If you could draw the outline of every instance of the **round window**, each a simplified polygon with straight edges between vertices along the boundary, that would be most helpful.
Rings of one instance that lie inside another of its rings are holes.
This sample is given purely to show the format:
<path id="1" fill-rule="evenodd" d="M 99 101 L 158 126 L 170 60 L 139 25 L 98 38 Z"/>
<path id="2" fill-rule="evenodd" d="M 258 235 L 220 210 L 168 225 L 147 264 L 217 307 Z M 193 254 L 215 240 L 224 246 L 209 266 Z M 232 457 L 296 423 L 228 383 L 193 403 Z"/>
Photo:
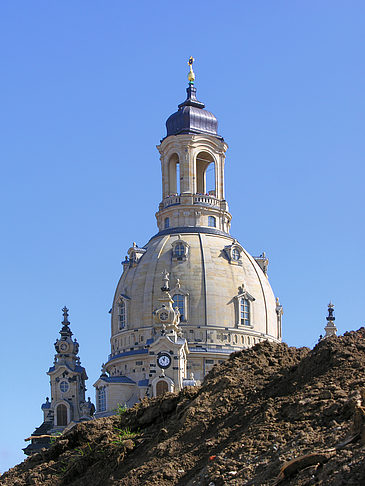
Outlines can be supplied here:
<path id="1" fill-rule="evenodd" d="M 63 380 L 60 384 L 60 388 L 61 392 L 67 392 L 67 391 L 69 387 L 69 386 L 68 382 L 64 381 Z"/>
<path id="2" fill-rule="evenodd" d="M 232 256 L 233 260 L 239 260 L 240 256 L 240 253 L 238 249 L 236 248 L 235 247 L 232 251 Z"/>

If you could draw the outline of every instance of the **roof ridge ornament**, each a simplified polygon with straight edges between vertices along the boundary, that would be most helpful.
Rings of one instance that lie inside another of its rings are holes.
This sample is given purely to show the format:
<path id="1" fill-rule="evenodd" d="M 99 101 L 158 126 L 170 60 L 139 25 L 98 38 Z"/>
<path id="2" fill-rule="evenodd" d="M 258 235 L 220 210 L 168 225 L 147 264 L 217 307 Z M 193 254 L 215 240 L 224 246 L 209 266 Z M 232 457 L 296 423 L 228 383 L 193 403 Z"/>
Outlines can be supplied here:
<path id="1" fill-rule="evenodd" d="M 189 85 L 193 85 L 195 80 L 195 74 L 193 70 L 193 64 L 195 60 L 191 55 L 188 61 L 188 64 L 190 69 L 188 75 Z"/>
<path id="2" fill-rule="evenodd" d="M 60 332 L 60 333 L 63 338 L 67 337 L 71 337 L 73 333 L 71 331 L 70 327 L 70 322 L 68 318 L 69 316 L 68 314 L 69 310 L 65 305 L 62 310 L 63 314 L 63 319 L 62 324 L 63 326 Z"/>
<path id="3" fill-rule="evenodd" d="M 195 74 L 193 70 L 193 63 L 195 60 L 191 55 L 188 61 L 188 64 L 190 68 L 188 75 L 189 84 L 187 90 L 187 96 L 186 100 L 182 103 L 178 105 L 179 110 L 186 106 L 190 106 L 195 107 L 201 109 L 205 108 L 205 104 L 199 101 L 196 97 L 196 89 L 194 85 L 195 78 Z"/>
<path id="4" fill-rule="evenodd" d="M 63 318 L 64 318 L 62 322 L 63 325 L 69 325 L 70 323 L 68 319 L 68 314 L 69 310 L 65 305 L 62 309 L 63 314 Z"/>

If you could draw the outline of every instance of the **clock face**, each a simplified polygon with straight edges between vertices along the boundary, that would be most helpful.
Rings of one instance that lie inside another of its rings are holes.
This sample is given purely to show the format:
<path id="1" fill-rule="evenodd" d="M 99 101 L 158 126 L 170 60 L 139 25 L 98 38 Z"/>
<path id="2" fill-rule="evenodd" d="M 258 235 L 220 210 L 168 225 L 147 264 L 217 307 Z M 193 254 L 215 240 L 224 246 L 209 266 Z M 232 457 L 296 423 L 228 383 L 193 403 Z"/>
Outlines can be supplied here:
<path id="1" fill-rule="evenodd" d="M 168 318 L 168 313 L 166 311 L 162 311 L 159 316 L 160 320 L 162 321 L 166 321 Z"/>
<path id="2" fill-rule="evenodd" d="M 66 351 L 68 349 L 68 345 L 65 343 L 61 343 L 59 347 L 61 351 Z"/>
<path id="3" fill-rule="evenodd" d="M 160 368 L 168 368 L 171 364 L 171 358 L 168 354 L 164 353 L 158 356 L 157 362 Z"/>

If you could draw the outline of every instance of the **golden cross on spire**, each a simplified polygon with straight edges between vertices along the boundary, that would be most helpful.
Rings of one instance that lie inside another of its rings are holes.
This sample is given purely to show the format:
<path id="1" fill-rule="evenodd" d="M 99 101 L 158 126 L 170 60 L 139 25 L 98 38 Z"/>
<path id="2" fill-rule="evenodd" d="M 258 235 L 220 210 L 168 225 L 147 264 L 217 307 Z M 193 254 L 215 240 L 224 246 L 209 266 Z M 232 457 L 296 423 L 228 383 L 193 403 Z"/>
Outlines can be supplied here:
<path id="1" fill-rule="evenodd" d="M 193 63 L 195 60 L 191 55 L 188 61 L 188 62 L 190 69 L 188 75 L 189 84 L 194 84 L 195 78 L 195 74 L 193 70 Z"/>

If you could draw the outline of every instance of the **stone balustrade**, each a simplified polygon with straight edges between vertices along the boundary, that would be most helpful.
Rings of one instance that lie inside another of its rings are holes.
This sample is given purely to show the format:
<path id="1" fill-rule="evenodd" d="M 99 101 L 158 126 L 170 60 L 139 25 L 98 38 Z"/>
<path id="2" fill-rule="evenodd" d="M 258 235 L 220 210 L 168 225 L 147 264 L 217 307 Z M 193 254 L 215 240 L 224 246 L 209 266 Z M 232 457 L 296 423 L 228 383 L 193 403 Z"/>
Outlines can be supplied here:
<path id="1" fill-rule="evenodd" d="M 220 205 L 220 200 L 212 196 L 208 195 L 194 195 L 194 204 L 207 204 L 207 205 L 219 207 Z"/>
<path id="2" fill-rule="evenodd" d="M 220 207 L 222 201 L 210 195 L 201 194 L 197 194 L 193 196 L 193 204 L 202 204 L 216 207 Z M 165 197 L 161 204 L 162 208 L 166 208 L 170 206 L 182 204 L 186 203 L 180 195 L 172 195 Z"/>
<path id="3" fill-rule="evenodd" d="M 171 195 L 167 197 L 162 201 L 163 208 L 182 203 L 181 202 L 181 197 L 178 195 Z"/>

